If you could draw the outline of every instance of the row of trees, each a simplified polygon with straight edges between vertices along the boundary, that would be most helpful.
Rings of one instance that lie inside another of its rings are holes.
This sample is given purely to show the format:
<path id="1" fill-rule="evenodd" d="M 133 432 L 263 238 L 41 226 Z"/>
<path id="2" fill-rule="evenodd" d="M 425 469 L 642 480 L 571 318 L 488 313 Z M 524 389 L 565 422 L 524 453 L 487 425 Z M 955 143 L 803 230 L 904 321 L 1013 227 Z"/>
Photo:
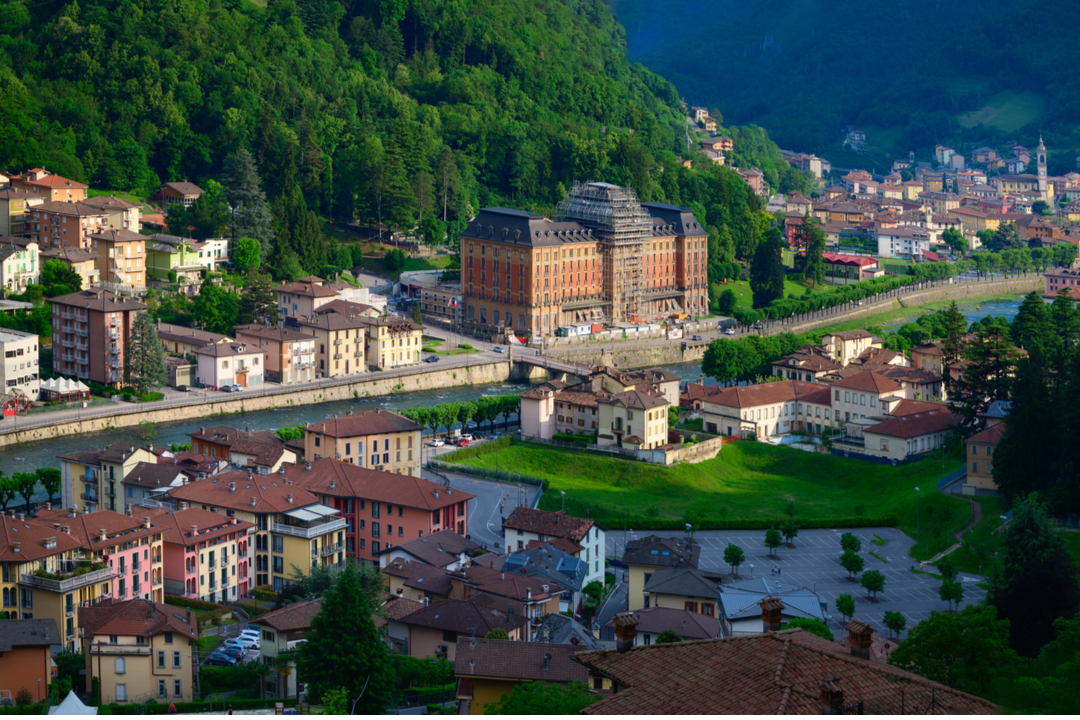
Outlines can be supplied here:
<path id="1" fill-rule="evenodd" d="M 505 425 L 509 423 L 510 417 L 520 412 L 520 398 L 515 394 L 501 396 L 481 397 L 474 401 L 468 401 L 445 403 L 430 407 L 411 408 L 401 411 L 401 414 L 419 424 L 430 428 L 434 435 L 438 435 L 440 430 L 444 428 L 447 433 L 456 425 L 460 425 L 462 431 L 466 431 L 470 422 L 475 423 L 478 428 L 489 422 L 493 430 L 496 420 L 501 417 Z"/>
<path id="2" fill-rule="evenodd" d="M 48 502 L 52 502 L 53 498 L 59 495 L 61 490 L 61 471 L 56 468 L 40 468 L 33 472 L 16 472 L 9 476 L 0 472 L 0 509 L 5 509 L 18 497 L 22 498 L 27 515 L 32 511 L 32 497 L 37 492 L 39 485 L 47 494 Z"/>

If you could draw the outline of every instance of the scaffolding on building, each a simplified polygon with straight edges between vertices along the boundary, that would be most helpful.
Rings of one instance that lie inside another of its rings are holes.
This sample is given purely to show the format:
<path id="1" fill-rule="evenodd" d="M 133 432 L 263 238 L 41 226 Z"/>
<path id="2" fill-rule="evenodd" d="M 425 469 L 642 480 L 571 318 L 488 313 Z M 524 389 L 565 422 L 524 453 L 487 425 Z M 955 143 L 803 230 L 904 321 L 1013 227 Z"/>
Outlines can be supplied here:
<path id="1" fill-rule="evenodd" d="M 638 320 L 642 314 L 641 302 L 645 286 L 643 278 L 645 242 L 652 236 L 652 217 L 639 203 L 633 190 L 606 183 L 587 183 L 575 182 L 568 196 L 559 203 L 558 212 L 564 219 L 577 221 L 597 237 L 601 246 L 603 279 L 603 292 L 611 301 L 611 320 L 624 322 Z"/>

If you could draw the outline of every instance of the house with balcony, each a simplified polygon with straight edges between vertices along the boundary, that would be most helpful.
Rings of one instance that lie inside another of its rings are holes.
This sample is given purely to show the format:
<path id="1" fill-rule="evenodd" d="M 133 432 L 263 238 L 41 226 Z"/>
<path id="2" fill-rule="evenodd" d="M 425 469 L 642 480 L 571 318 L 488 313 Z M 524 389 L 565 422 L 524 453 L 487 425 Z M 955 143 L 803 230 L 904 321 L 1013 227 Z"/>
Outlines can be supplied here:
<path id="1" fill-rule="evenodd" d="M 191 701 L 194 697 L 194 683 L 198 667 L 196 645 L 199 636 L 196 616 L 192 611 L 142 599 L 124 601 L 109 599 L 84 610 L 79 626 L 86 648 L 86 692 L 90 692 L 94 681 L 99 681 L 101 705 L 116 703 L 133 704 L 152 701 L 165 704 Z"/>
<path id="2" fill-rule="evenodd" d="M 57 202 L 53 201 L 34 206 L 27 212 L 24 232 L 43 249 L 47 247 L 68 247 L 89 250 L 91 245 L 90 236 L 106 230 L 108 217 L 106 211 L 76 202 Z"/>
<path id="3" fill-rule="evenodd" d="M 146 284 L 146 260 L 145 243 L 146 237 L 134 231 L 121 229 L 108 229 L 89 236 L 91 250 L 98 253 L 97 265 L 101 282 L 138 289 L 144 289 Z"/>
<path id="4" fill-rule="evenodd" d="M 211 343 L 195 351 L 197 361 L 196 374 L 196 384 L 205 387 L 217 388 L 229 385 L 238 385 L 245 388 L 258 388 L 264 385 L 266 352 L 255 345 L 251 345 L 240 342 Z"/>
<path id="5" fill-rule="evenodd" d="M 561 540 L 566 541 L 571 545 L 562 545 L 562 549 L 585 563 L 587 569 L 583 584 L 597 580 L 603 583 L 606 561 L 606 529 L 589 519 L 576 518 L 561 512 L 552 512 L 520 506 L 515 508 L 502 524 L 504 547 L 508 550 L 524 550 L 538 543 L 556 543 Z"/>
<path id="6" fill-rule="evenodd" d="M 306 632 L 310 630 L 313 617 L 321 610 L 321 598 L 293 603 L 277 610 L 259 616 L 258 621 L 261 632 L 260 647 L 260 658 L 265 664 L 277 665 L 277 658 L 286 651 L 293 650 L 301 643 L 305 642 Z M 297 697 L 298 688 L 297 672 L 293 671 L 286 674 L 279 671 L 266 676 L 265 689 L 268 697 Z M 294 663 L 288 662 L 288 668 L 294 668 Z"/>
<path id="7" fill-rule="evenodd" d="M 28 520 L 21 513 L 14 516 L 0 516 L 0 590 L 4 611 L 9 619 L 36 618 L 52 618 L 61 634 L 60 644 L 67 650 L 80 651 L 83 646 L 77 634 L 80 611 L 84 606 L 95 603 L 112 592 L 113 572 L 106 563 L 85 557 L 81 542 L 71 535 L 67 524 L 54 528 Z"/>
<path id="8" fill-rule="evenodd" d="M 42 247 L 40 252 L 42 265 L 49 260 L 57 260 L 68 267 L 82 278 L 82 287 L 89 288 L 95 285 L 99 279 L 99 273 L 97 269 L 97 254 L 90 251 L 77 248 L 59 247 L 52 248 Z"/>
<path id="9" fill-rule="evenodd" d="M 148 278 L 159 282 L 176 283 L 187 295 L 195 295 L 201 283 L 205 265 L 199 260 L 199 252 L 195 247 L 195 241 L 180 239 L 181 241 L 174 244 L 159 242 L 149 242 L 146 247 L 146 265 Z"/>
<path id="10" fill-rule="evenodd" d="M 365 358 L 366 318 L 378 317 L 379 313 L 374 307 L 336 300 L 322 306 L 310 317 L 291 317 L 286 319 L 286 325 L 295 327 L 301 331 L 316 337 L 316 377 L 331 377 L 368 372 L 368 366 Z"/>
<path id="11" fill-rule="evenodd" d="M 79 203 L 86 199 L 88 186 L 78 182 L 42 170 L 38 172 L 32 171 L 21 176 L 11 178 L 11 187 L 25 189 L 42 195 L 52 202 L 60 202 L 70 204 Z"/>
<path id="12" fill-rule="evenodd" d="M 639 390 L 635 389 L 612 395 L 598 397 L 598 426 L 597 445 L 602 446 L 616 446 L 634 450 L 656 448 L 668 443 L 668 409 L 671 405 L 666 398 L 649 389 Z"/>
<path id="13" fill-rule="evenodd" d="M 414 476 L 382 472 L 339 460 L 325 458 L 285 468 L 273 479 L 285 481 L 318 497 L 324 505 L 332 507 L 347 523 L 342 545 L 338 550 L 340 556 L 377 561 L 384 549 L 444 530 L 452 530 L 463 537 L 468 534 L 467 502 L 475 495 Z"/>
<path id="14" fill-rule="evenodd" d="M 294 566 L 303 569 L 316 565 L 329 566 L 343 564 L 347 523 L 338 510 L 323 503 L 319 496 L 295 485 L 282 471 L 265 477 L 251 472 L 231 471 L 169 489 L 168 494 L 178 505 L 178 509 L 197 507 L 254 524 L 254 586 L 269 585 L 278 593 L 292 582 Z"/>
<path id="15" fill-rule="evenodd" d="M 233 341 L 227 336 L 196 328 L 192 328 L 158 321 L 157 326 L 158 337 L 167 353 L 186 357 L 209 344 L 218 344 Z"/>
<path id="16" fill-rule="evenodd" d="M 394 316 L 382 316 L 375 318 L 364 317 L 360 319 L 365 327 L 365 341 L 364 354 L 368 367 L 372 370 L 381 370 L 419 363 L 420 359 L 423 327 L 407 319 Z"/>
<path id="17" fill-rule="evenodd" d="M 29 209 L 45 202 L 45 197 L 37 192 L 18 188 L 7 187 L 0 189 L 0 236 L 18 235 L 26 231 L 26 217 Z"/>
<path id="18" fill-rule="evenodd" d="M 164 565 L 165 587 L 169 595 L 208 602 L 236 601 L 248 594 L 252 587 L 250 535 L 254 532 L 255 524 L 195 507 L 173 511 L 163 507 L 148 511 L 156 525 L 162 529 L 164 552 Z"/>
<path id="19" fill-rule="evenodd" d="M 0 352 L 2 356 L 0 367 L 0 387 L 6 395 L 24 395 L 32 400 L 37 400 L 39 393 L 39 338 L 36 334 L 10 329 L 1 329 L 0 334 Z"/>
<path id="20" fill-rule="evenodd" d="M 41 260 L 38 244 L 27 236 L 14 237 L 0 237 L 0 285 L 14 293 L 24 293 L 28 285 L 39 283 L 41 267 Z"/>
<path id="21" fill-rule="evenodd" d="M 273 326 L 253 323 L 235 327 L 234 331 L 237 341 L 262 350 L 266 356 L 265 374 L 268 381 L 280 384 L 290 384 L 315 380 L 315 358 L 316 336 L 289 327 Z"/>
<path id="22" fill-rule="evenodd" d="M 185 207 L 189 207 L 206 192 L 194 184 L 186 181 L 182 182 L 167 182 L 155 188 L 154 199 L 166 212 L 170 205 L 178 203 Z"/>
<path id="23" fill-rule="evenodd" d="M 162 531 L 147 516 L 135 517 L 108 510 L 79 514 L 63 510 L 44 509 L 37 513 L 34 522 L 69 534 L 80 542 L 85 558 L 104 563 L 113 574 L 110 591 L 107 596 L 122 600 L 140 597 L 160 603 L 164 598 L 164 582 L 162 560 Z"/>
<path id="24" fill-rule="evenodd" d="M 140 205 L 114 196 L 105 195 L 83 200 L 82 204 L 101 209 L 107 213 L 107 228 L 117 230 L 124 230 L 136 233 L 141 229 L 140 216 Z"/>
<path id="25" fill-rule="evenodd" d="M 156 461 L 159 457 L 152 461 L 141 461 L 126 473 L 121 483 L 125 508 L 127 512 L 141 512 L 147 507 L 157 507 L 160 497 L 171 487 L 182 485 L 189 477 L 182 468 L 172 464 L 164 464 Z"/>
<path id="26" fill-rule="evenodd" d="M 90 289 L 49 299 L 52 309 L 53 373 L 119 387 L 122 381 L 125 355 L 132 327 L 138 313 L 147 309 L 142 303 L 100 288 Z"/>
<path id="27" fill-rule="evenodd" d="M 423 426 L 403 416 L 380 408 L 373 411 L 366 411 L 314 423 L 305 428 L 304 445 L 304 457 L 308 460 L 332 458 L 362 467 L 398 474 L 420 477 Z"/>
<path id="28" fill-rule="evenodd" d="M 156 457 L 151 450 L 127 443 L 117 442 L 98 450 L 79 451 L 58 456 L 61 462 L 61 506 L 65 508 L 82 507 L 83 512 L 92 512 L 101 509 L 124 511 L 126 507 L 122 482 L 138 463 L 156 463 Z"/>

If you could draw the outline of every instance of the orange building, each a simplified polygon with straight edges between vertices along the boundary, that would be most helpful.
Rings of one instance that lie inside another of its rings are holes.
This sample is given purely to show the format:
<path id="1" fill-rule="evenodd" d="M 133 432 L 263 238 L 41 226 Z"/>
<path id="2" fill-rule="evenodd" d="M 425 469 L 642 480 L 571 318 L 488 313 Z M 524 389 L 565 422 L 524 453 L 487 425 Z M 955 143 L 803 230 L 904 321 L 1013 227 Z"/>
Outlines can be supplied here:
<path id="1" fill-rule="evenodd" d="M 88 186 L 57 175 L 31 171 L 21 178 L 11 178 L 11 187 L 16 188 L 21 188 L 33 191 L 45 197 L 48 201 L 59 202 L 76 203 L 86 199 Z"/>
<path id="2" fill-rule="evenodd" d="M 25 687 L 36 702 L 46 699 L 53 672 L 50 649 L 50 645 L 59 645 L 63 642 L 54 619 L 50 618 L 6 620 L 0 624 L 0 700 L 6 698 L 10 701 Z"/>
<path id="3" fill-rule="evenodd" d="M 63 247 L 85 249 L 90 249 L 92 244 L 90 236 L 106 231 L 108 224 L 108 215 L 105 210 L 74 202 L 51 201 L 32 207 L 26 212 L 25 231 L 36 242 L 42 250 L 52 247 Z"/>

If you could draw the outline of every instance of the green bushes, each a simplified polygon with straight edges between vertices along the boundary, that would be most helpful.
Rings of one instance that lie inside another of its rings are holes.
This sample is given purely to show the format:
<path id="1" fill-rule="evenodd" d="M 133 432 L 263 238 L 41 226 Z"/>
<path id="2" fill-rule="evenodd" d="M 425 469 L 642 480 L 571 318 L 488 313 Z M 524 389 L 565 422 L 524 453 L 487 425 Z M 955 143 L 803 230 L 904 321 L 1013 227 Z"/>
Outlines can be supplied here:
<path id="1" fill-rule="evenodd" d="M 587 448 L 589 444 L 595 442 L 595 435 L 574 435 L 562 433 L 554 433 L 551 439 L 574 444 L 583 449 Z"/>
<path id="2" fill-rule="evenodd" d="M 690 522 L 696 530 L 767 530 L 781 523 L 783 518 L 742 518 L 726 519 L 689 516 L 682 518 L 663 518 L 640 515 L 626 515 L 627 527 L 638 527 L 656 530 L 683 530 L 686 522 Z M 895 513 L 880 517 L 851 517 L 803 518 L 799 520 L 799 527 L 809 529 L 838 528 L 893 527 L 899 523 Z M 590 508 L 592 521 L 607 527 L 618 527 L 623 523 L 624 517 L 621 513 L 607 512 L 593 504 Z M 580 511 L 571 512 L 571 503 L 567 502 L 567 513 L 576 514 Z"/>
<path id="3" fill-rule="evenodd" d="M 212 703 L 208 701 L 201 701 L 181 703 L 175 703 L 176 713 L 181 714 L 188 714 L 208 712 L 223 709 L 223 705 L 232 705 L 235 710 L 274 709 L 276 702 L 283 702 L 285 708 L 296 707 L 297 699 L 239 699 L 231 698 L 226 701 L 216 701 Z M 139 714 L 169 714 L 169 704 L 153 702 L 146 705 L 123 705 L 116 703 L 98 708 L 98 714 L 132 715 Z"/>
<path id="4" fill-rule="evenodd" d="M 271 586 L 261 586 L 253 589 L 252 594 L 256 599 L 271 602 L 276 601 L 278 593 L 272 590 Z"/>
<path id="5" fill-rule="evenodd" d="M 450 462 L 456 462 L 492 453 L 497 450 L 507 448 L 511 443 L 512 438 L 509 436 L 503 436 L 497 440 L 484 443 L 485 444 L 472 445 L 459 449 L 445 457 L 445 461 Z"/>
<path id="6" fill-rule="evenodd" d="M 139 399 L 140 402 L 154 402 L 159 401 L 164 399 L 164 394 L 160 392 L 150 392 L 140 396 Z"/>

